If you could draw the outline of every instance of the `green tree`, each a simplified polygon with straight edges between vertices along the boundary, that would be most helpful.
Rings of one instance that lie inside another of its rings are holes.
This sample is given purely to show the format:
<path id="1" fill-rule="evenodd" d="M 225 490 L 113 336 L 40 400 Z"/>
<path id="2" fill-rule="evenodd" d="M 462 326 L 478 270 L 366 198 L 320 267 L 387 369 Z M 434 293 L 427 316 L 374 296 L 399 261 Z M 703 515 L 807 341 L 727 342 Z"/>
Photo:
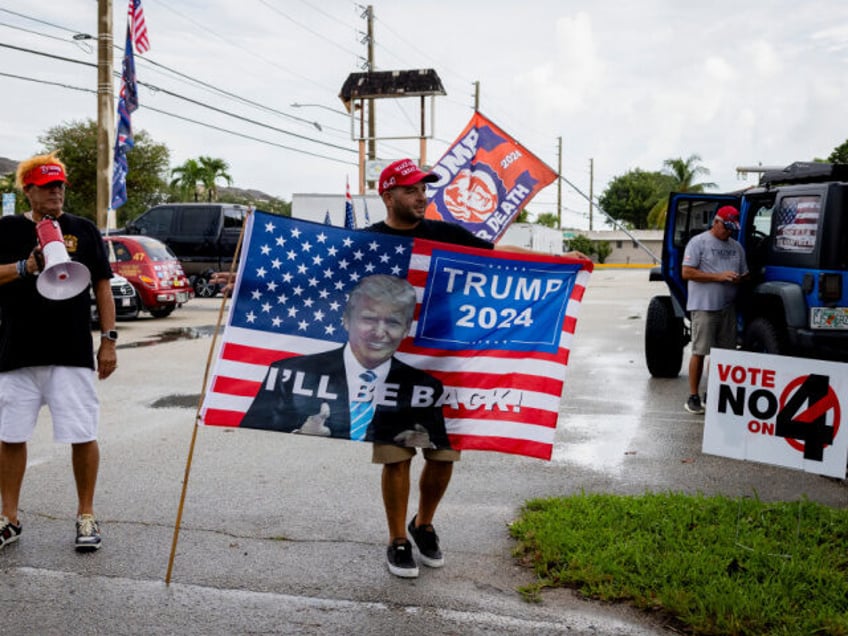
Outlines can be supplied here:
<path id="1" fill-rule="evenodd" d="M 637 168 L 613 179 L 603 193 L 599 200 L 600 207 L 613 218 L 631 228 L 644 229 L 648 228 L 648 214 L 660 196 L 669 191 L 672 182 L 671 177 L 659 172 L 648 172 Z"/>
<path id="2" fill-rule="evenodd" d="M 586 235 L 578 235 L 568 240 L 568 250 L 577 250 L 588 256 L 595 252 L 595 245 Z"/>
<path id="3" fill-rule="evenodd" d="M 220 194 L 219 201 L 223 203 L 233 203 L 243 205 L 266 212 L 283 216 L 291 216 L 291 203 L 274 197 L 268 198 L 258 198 L 243 194 L 238 194 L 225 189 Z"/>
<path id="4" fill-rule="evenodd" d="M 180 195 L 185 199 L 191 199 L 198 201 L 202 192 L 207 201 L 218 201 L 218 180 L 224 180 L 228 185 L 232 185 L 232 178 L 227 172 L 229 165 L 223 159 L 206 156 L 201 156 L 196 159 L 188 159 L 182 165 L 175 168 L 171 171 L 172 177 L 171 186 L 178 188 Z"/>
<path id="5" fill-rule="evenodd" d="M 685 160 L 681 158 L 668 159 L 664 161 L 664 173 L 673 179 L 668 190 L 660 195 L 648 214 L 648 226 L 654 228 L 660 228 L 664 226 L 667 214 L 668 196 L 671 192 L 681 192 L 700 193 L 708 189 L 717 187 L 715 183 L 709 182 L 696 183 L 696 179 L 703 175 L 710 175 L 709 169 L 700 165 L 701 158 L 698 154 L 693 154 Z"/>
<path id="6" fill-rule="evenodd" d="M 602 264 L 604 263 L 606 258 L 612 253 L 612 247 L 609 241 L 599 241 L 594 244 L 594 252 L 598 258 L 598 262 Z"/>
<path id="7" fill-rule="evenodd" d="M 171 187 L 177 188 L 183 200 L 192 200 L 196 202 L 199 200 L 199 187 L 203 182 L 203 169 L 198 160 L 192 159 L 188 159 L 182 164 L 176 167 L 171 170 L 172 179 L 170 183 Z"/>
<path id="8" fill-rule="evenodd" d="M 848 164 L 848 139 L 840 145 L 836 147 L 828 157 L 827 161 L 830 163 L 835 163 Z"/>
<path id="9" fill-rule="evenodd" d="M 535 223 L 550 228 L 556 228 L 558 223 L 558 218 L 556 214 L 548 212 L 537 215 Z"/>
<path id="10" fill-rule="evenodd" d="M 229 165 L 222 159 L 205 156 L 200 156 L 199 161 L 202 168 L 202 180 L 204 188 L 207 194 L 207 201 L 218 201 L 218 192 L 217 183 L 219 179 L 223 179 L 228 185 L 232 185 L 232 178 L 228 173 Z"/>
<path id="11" fill-rule="evenodd" d="M 50 128 L 38 141 L 44 146 L 41 152 L 57 151 L 61 160 L 66 164 L 70 184 L 65 197 L 65 209 L 69 212 L 88 218 L 96 222 L 97 188 L 97 123 L 91 119 L 84 121 L 77 121 Z M 134 133 L 135 146 L 127 154 L 128 167 L 127 184 L 128 199 L 126 203 L 118 209 L 116 214 L 119 226 L 154 205 L 164 200 L 167 193 L 167 183 L 165 179 L 169 162 L 169 151 L 165 145 L 154 142 L 147 132 L 142 130 Z"/>

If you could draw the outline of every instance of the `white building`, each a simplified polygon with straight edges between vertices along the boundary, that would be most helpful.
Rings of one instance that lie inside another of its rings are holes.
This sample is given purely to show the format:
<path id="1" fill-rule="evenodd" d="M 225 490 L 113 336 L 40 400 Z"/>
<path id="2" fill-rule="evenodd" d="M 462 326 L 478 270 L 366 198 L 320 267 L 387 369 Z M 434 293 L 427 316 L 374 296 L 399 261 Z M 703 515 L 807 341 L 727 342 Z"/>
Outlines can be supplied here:
<path id="1" fill-rule="evenodd" d="M 613 252 L 604 260 L 604 264 L 612 265 L 616 264 L 629 265 L 658 265 L 662 256 L 662 248 L 663 230 L 628 230 L 629 234 L 621 230 L 614 230 L 610 231 L 570 231 L 568 235 L 584 235 L 593 243 L 608 242 Z M 593 260 L 597 261 L 597 256 L 593 256 Z"/>

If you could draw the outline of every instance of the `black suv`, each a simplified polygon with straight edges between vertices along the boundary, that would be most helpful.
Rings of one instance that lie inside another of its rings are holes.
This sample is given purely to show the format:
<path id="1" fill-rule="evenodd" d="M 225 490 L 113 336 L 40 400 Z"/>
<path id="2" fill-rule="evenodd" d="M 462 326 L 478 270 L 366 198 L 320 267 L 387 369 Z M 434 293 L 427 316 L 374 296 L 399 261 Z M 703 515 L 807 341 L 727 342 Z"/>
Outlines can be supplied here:
<path id="1" fill-rule="evenodd" d="M 210 282 L 211 273 L 230 268 L 242 228 L 247 217 L 248 207 L 234 204 L 197 203 L 160 204 L 151 208 L 126 225 L 123 231 L 127 234 L 142 234 L 156 238 L 168 245 L 180 261 L 185 272 L 192 282 L 196 296 L 209 297 L 218 293 L 218 287 Z"/>
<path id="2" fill-rule="evenodd" d="M 650 373 L 657 377 L 676 377 L 681 370 L 684 348 L 691 339 L 686 310 L 687 284 L 681 277 L 681 264 L 686 243 L 695 235 L 710 228 L 718 207 L 729 204 L 739 208 L 741 229 L 736 237 L 745 249 L 751 277 L 740 290 L 737 303 L 740 345 L 746 350 L 767 353 L 843 361 L 848 361 L 848 164 L 795 163 L 782 170 L 764 172 L 757 187 L 730 194 L 671 193 L 664 233 L 661 267 L 651 272 L 651 280 L 664 280 L 671 295 L 653 296 L 648 307 L 645 337 L 646 361 Z"/>

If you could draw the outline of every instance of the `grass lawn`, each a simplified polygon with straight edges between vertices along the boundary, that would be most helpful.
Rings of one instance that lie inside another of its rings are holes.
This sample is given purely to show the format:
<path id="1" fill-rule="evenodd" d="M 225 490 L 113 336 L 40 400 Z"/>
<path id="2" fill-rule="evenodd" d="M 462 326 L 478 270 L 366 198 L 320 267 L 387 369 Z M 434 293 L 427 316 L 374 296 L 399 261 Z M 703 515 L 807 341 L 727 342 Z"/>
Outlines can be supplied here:
<path id="1" fill-rule="evenodd" d="M 589 598 L 612 602 L 626 602 L 645 610 L 662 612 L 682 631 L 699 634 L 755 634 L 848 636 L 848 510 L 831 508 L 806 501 L 766 503 L 756 499 L 696 496 L 669 493 L 638 496 L 582 495 L 529 501 L 509 531 L 517 541 L 516 556 L 535 569 L 538 581 L 520 591 L 529 599 L 536 599 L 542 587 L 569 586 Z"/>

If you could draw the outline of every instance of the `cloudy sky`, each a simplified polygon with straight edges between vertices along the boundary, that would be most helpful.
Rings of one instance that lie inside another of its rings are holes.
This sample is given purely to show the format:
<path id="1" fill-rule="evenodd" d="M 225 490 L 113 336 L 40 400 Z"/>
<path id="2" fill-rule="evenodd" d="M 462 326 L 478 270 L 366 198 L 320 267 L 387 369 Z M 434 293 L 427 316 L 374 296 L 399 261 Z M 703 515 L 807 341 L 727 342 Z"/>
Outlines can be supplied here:
<path id="1" fill-rule="evenodd" d="M 600 195 L 610 180 L 633 169 L 660 170 L 665 159 L 698 154 L 722 191 L 753 184 L 737 178 L 736 166 L 778 165 L 825 156 L 848 138 L 844 101 L 848 91 L 848 3 L 843 0 L 717 0 L 695 3 L 672 0 L 429 0 L 373 0 L 376 70 L 434 68 L 448 93 L 435 99 L 435 128 L 427 146 L 427 160 L 434 163 L 471 118 L 477 81 L 480 111 L 556 170 L 558 139 L 562 139 L 563 199 L 563 225 L 587 229 L 589 204 L 580 193 Z M 134 129 L 143 129 L 170 149 L 172 167 L 201 154 L 226 159 L 236 186 L 260 190 L 289 200 L 294 193 L 343 193 L 348 177 L 355 193 L 358 176 L 356 146 L 338 94 L 348 74 L 364 70 L 365 5 L 348 0 L 143 0 L 152 49 L 137 61 L 141 107 L 133 116 Z M 37 139 L 51 126 L 96 117 L 96 40 L 73 40 L 74 33 L 97 35 L 97 0 L 67 0 L 47 4 L 0 0 L 0 156 L 18 160 L 42 148 Z M 379 100 L 376 121 L 380 136 L 414 137 L 419 131 L 419 99 Z M 378 158 L 420 157 L 418 140 L 378 141 Z M 114 40 L 122 49 L 126 23 L 126 2 L 114 0 Z M 556 210 L 556 186 L 550 185 L 528 207 L 536 213 Z M 115 68 L 120 72 L 121 50 L 115 50 Z"/>

